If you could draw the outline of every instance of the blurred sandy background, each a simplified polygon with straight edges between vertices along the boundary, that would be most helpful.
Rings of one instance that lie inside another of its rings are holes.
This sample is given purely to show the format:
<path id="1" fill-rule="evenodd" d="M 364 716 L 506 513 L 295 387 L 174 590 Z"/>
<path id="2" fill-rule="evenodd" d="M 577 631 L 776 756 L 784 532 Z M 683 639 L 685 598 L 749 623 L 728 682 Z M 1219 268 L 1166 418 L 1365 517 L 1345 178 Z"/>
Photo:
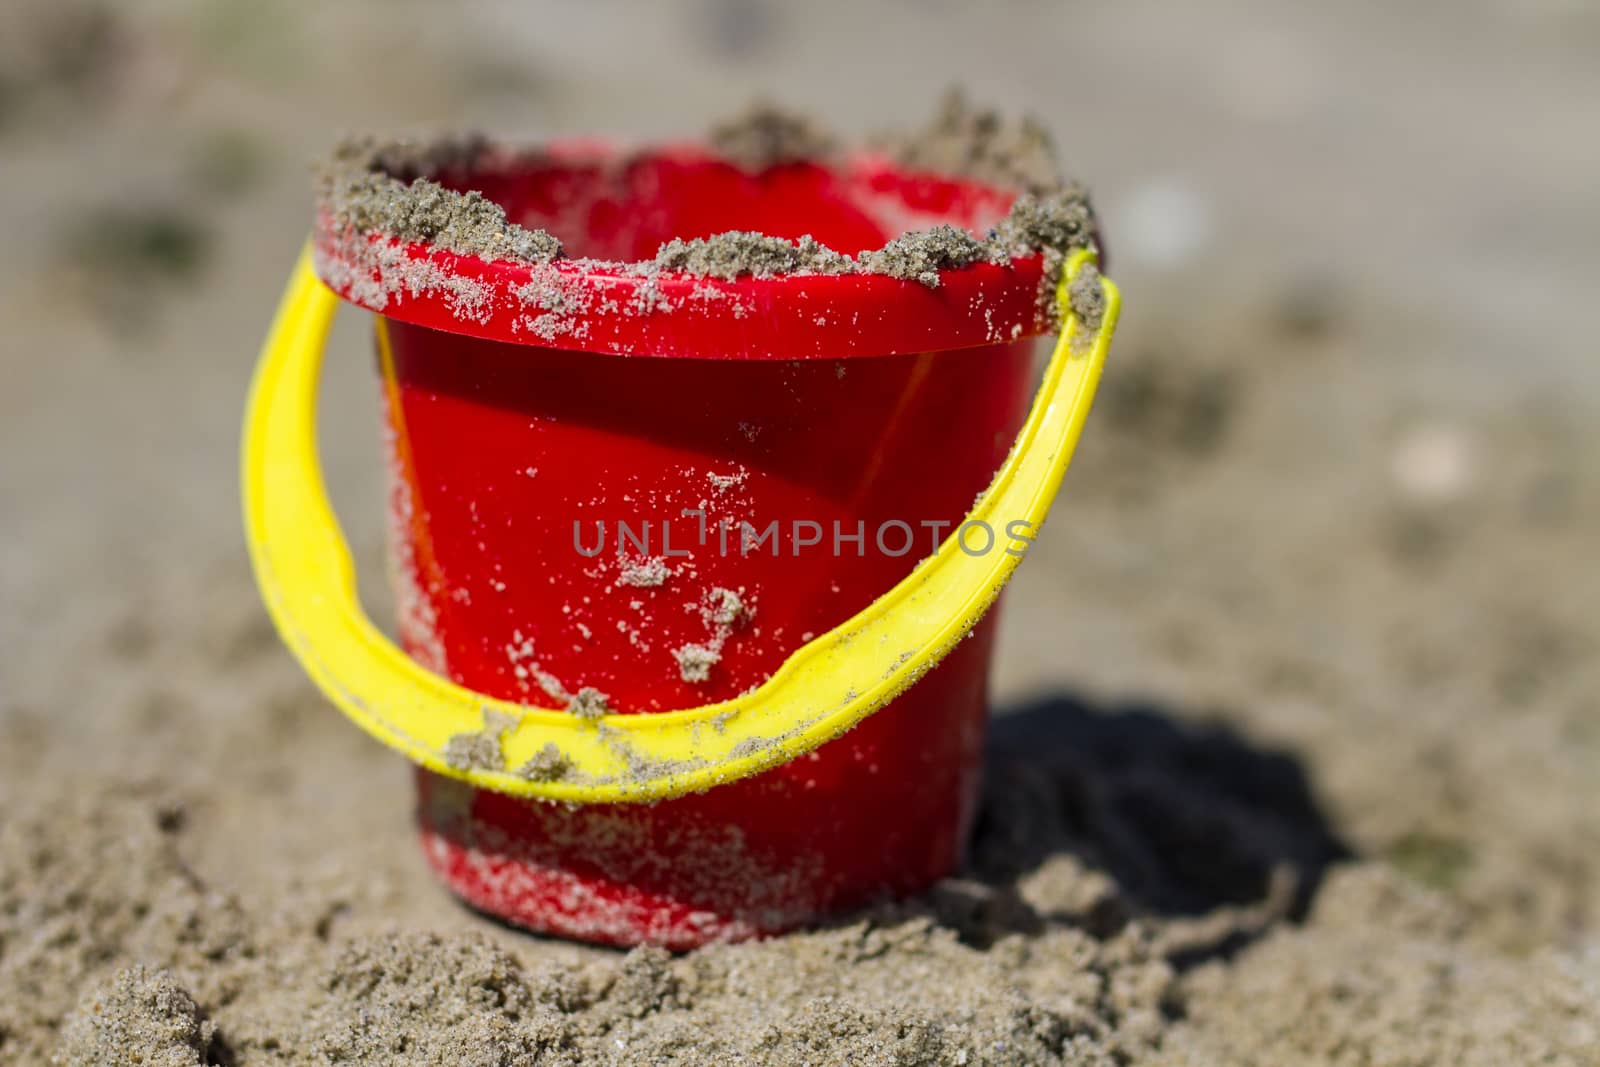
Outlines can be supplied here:
<path id="1" fill-rule="evenodd" d="M 427 882 L 408 836 L 405 770 L 322 707 L 275 640 L 253 594 L 236 513 L 236 429 L 253 355 L 310 216 L 308 164 L 341 132 L 478 128 L 509 136 L 693 134 L 758 93 L 855 132 L 921 121 L 952 82 L 983 103 L 1039 114 L 1102 211 L 1127 311 L 1105 387 L 1050 527 L 1008 603 L 997 683 L 1002 703 L 1064 699 L 1098 723 L 1139 708 L 1178 729 L 1218 721 L 1247 748 L 1290 758 L 1310 784 L 1322 830 L 1464 909 L 1471 942 L 1497 961 L 1555 952 L 1595 970 L 1600 919 L 1600 395 L 1593 306 L 1600 275 L 1600 7 L 1574 0 L 1300 4 L 1256 2 L 672 2 L 254 4 L 9 0 L 0 14 L 0 788 L 13 807 L 46 787 L 92 792 L 107 775 L 148 779 L 187 798 L 196 867 L 234 891 L 258 896 L 350 861 L 386 880 L 371 913 L 445 928 L 475 925 Z M 382 610 L 377 418 L 362 322 L 343 316 L 326 386 L 324 448 L 330 481 Z"/>

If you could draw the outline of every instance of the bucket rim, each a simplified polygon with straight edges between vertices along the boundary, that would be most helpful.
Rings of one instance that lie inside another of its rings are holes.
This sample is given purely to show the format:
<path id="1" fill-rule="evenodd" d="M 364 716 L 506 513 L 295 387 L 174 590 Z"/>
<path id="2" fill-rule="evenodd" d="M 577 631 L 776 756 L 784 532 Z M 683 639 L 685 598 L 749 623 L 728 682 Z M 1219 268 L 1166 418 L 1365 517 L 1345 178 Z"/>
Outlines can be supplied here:
<path id="1" fill-rule="evenodd" d="M 792 273 L 724 279 L 662 268 L 646 272 L 634 261 L 562 257 L 543 262 L 486 258 L 375 231 L 343 230 L 324 204 L 317 212 L 312 241 L 317 274 L 330 289 L 346 301 L 395 321 L 496 342 L 606 354 L 682 358 L 741 359 L 843 358 L 912 353 L 1011 343 L 1053 332 L 1057 327 L 1051 296 L 1061 256 L 1039 250 L 1012 255 L 1003 262 L 982 261 L 939 269 L 937 286 L 875 273 Z M 544 163 L 586 165 L 617 159 L 658 159 L 698 166 L 740 169 L 696 142 L 669 142 L 626 149 L 590 138 L 550 142 L 542 147 Z M 879 153 L 857 150 L 830 161 L 781 163 L 754 177 L 789 168 L 827 166 L 852 180 L 947 184 L 1011 202 L 1021 191 L 961 177 L 902 167 Z"/>

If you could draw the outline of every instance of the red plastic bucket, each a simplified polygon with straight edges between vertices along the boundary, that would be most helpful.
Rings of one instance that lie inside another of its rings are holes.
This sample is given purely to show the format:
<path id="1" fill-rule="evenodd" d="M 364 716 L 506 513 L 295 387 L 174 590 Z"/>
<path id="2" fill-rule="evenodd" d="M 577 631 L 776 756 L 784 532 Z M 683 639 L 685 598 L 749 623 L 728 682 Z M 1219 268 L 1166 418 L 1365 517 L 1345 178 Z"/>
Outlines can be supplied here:
<path id="1" fill-rule="evenodd" d="M 1002 461 L 1027 410 L 1034 338 L 1050 325 L 1039 309 L 1040 256 L 943 271 L 939 285 L 862 275 L 721 279 L 628 273 L 616 263 L 649 258 L 664 239 L 739 230 L 814 237 L 833 248 L 875 247 L 909 227 L 945 221 L 981 233 L 1007 210 L 1010 193 L 967 182 L 905 172 L 869 158 L 829 168 L 793 163 L 753 176 L 688 148 L 622 158 L 595 149 L 573 149 L 507 170 L 441 175 L 445 185 L 482 190 L 516 222 L 553 231 L 573 258 L 536 266 L 427 253 L 436 275 L 375 288 L 372 262 L 322 220 L 318 267 L 340 294 L 376 311 L 392 485 L 392 558 L 402 644 L 417 661 L 480 693 L 547 708 L 604 699 L 611 710 L 645 714 L 730 698 L 760 683 L 800 644 L 851 616 L 905 576 L 959 522 Z M 510 798 L 418 769 L 419 819 L 426 858 L 450 888 L 470 905 L 526 928 L 585 940 L 681 948 L 784 930 L 873 899 L 923 889 L 957 865 L 975 806 L 994 615 L 933 672 L 853 731 L 786 765 L 706 792 L 645 805 L 564 805 Z"/>

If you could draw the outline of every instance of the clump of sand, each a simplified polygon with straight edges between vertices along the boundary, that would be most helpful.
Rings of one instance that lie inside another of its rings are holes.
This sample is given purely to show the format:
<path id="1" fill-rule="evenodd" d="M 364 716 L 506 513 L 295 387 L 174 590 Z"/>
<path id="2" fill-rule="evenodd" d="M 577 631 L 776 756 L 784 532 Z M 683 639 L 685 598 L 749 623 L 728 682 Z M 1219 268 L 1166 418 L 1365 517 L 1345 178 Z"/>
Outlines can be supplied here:
<path id="1" fill-rule="evenodd" d="M 662 557 L 647 557 L 640 559 L 627 561 L 622 564 L 617 580 L 616 585 L 638 588 L 656 588 L 664 585 L 673 572 Z"/>
<path id="2" fill-rule="evenodd" d="M 1030 116 L 1008 117 L 991 109 L 973 107 L 960 87 L 948 90 L 934 119 L 924 128 L 903 132 L 888 132 L 874 140 L 902 166 L 943 174 L 963 175 L 992 184 L 1039 192 L 1061 186 L 1062 178 L 1055 147 L 1043 125 Z"/>
<path id="3" fill-rule="evenodd" d="M 593 720 L 602 718 L 613 712 L 608 695 L 595 688 L 586 686 L 580 688 L 571 698 L 567 705 L 567 710 L 580 718 Z"/>
<path id="4" fill-rule="evenodd" d="M 688 643 L 674 650 L 673 654 L 678 664 L 681 678 L 685 681 L 695 683 L 709 681 L 712 668 L 721 660 L 720 649 L 701 643 Z"/>
<path id="5" fill-rule="evenodd" d="M 384 143 L 361 139 L 343 142 L 319 172 L 319 208 L 332 216 L 335 231 L 352 239 L 374 234 L 423 243 L 458 253 L 489 259 L 544 263 L 561 255 L 561 243 L 547 231 L 527 229 L 509 222 L 504 209 L 475 191 L 461 192 L 446 188 L 428 176 L 463 162 L 476 162 L 485 151 L 477 141 L 470 150 L 454 139 L 407 154 L 404 142 Z M 396 175 L 421 172 L 407 181 Z"/>
<path id="6" fill-rule="evenodd" d="M 485 710 L 483 728 L 479 731 L 458 733 L 448 739 L 443 752 L 444 759 L 449 766 L 462 770 L 476 769 L 501 770 L 504 766 L 502 743 L 503 736 L 517 724 L 515 719 L 496 710 Z"/>
<path id="7" fill-rule="evenodd" d="M 824 246 L 808 235 L 794 241 L 747 231 L 730 231 L 711 238 L 674 239 L 662 244 L 652 264 L 659 269 L 727 279 L 743 276 L 768 277 L 784 274 L 807 273 L 852 273 L 857 265 L 851 258 Z"/>
<path id="8" fill-rule="evenodd" d="M 554 742 L 547 742 L 540 750 L 520 767 L 517 772 L 520 776 L 533 781 L 558 781 L 568 776 L 574 769 L 571 761 Z"/>
<path id="9" fill-rule="evenodd" d="M 1097 222 L 1086 191 L 1080 186 L 1073 184 L 1037 194 L 1025 193 L 1019 196 L 996 229 L 995 244 L 1015 255 L 1041 249 L 1061 253 L 1098 244 Z"/>
<path id="10" fill-rule="evenodd" d="M 458 733 L 449 738 L 443 751 L 444 759 L 449 766 L 458 769 L 501 769 L 504 761 L 498 736 L 487 732 Z"/>
<path id="11" fill-rule="evenodd" d="M 939 271 L 983 261 L 1003 261 L 993 243 L 978 240 L 966 231 L 947 223 L 926 230 L 896 238 L 877 251 L 863 251 L 858 258 L 864 271 L 917 282 L 935 288 L 939 283 Z"/>
<path id="12" fill-rule="evenodd" d="M 1091 264 L 1085 264 L 1068 286 L 1068 302 L 1073 314 L 1088 332 L 1098 331 L 1103 322 L 1107 305 L 1105 292 L 1098 269 Z"/>
<path id="13" fill-rule="evenodd" d="M 152 972 L 139 965 L 118 972 L 109 983 L 91 990 L 68 1017 L 53 1063 L 69 1067 L 132 1062 L 153 1067 L 195 1067 L 216 1061 L 209 1058 L 215 1030 L 186 990 L 182 989 L 168 972 Z"/>
<path id="14" fill-rule="evenodd" d="M 708 631 L 708 638 L 703 642 L 686 643 L 673 651 L 681 677 L 685 682 L 698 683 L 708 681 L 713 668 L 721 661 L 724 648 L 736 632 L 750 622 L 756 608 L 742 590 L 737 591 L 723 587 L 713 587 L 699 605 L 687 605 L 697 609 Z"/>
<path id="15" fill-rule="evenodd" d="M 809 161 L 826 161 L 837 149 L 838 139 L 810 116 L 780 108 L 766 101 L 756 101 L 739 113 L 712 125 L 707 140 L 712 149 L 727 160 L 750 172 L 758 172 L 787 163 Z"/>

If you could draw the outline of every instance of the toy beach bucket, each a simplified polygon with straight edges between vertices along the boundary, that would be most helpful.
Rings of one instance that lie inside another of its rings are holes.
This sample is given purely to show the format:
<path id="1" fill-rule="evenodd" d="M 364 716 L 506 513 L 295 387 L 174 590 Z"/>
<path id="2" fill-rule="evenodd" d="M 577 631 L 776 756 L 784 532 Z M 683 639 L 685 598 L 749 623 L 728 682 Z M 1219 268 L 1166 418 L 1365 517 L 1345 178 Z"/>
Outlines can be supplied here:
<path id="1" fill-rule="evenodd" d="M 1006 212 L 1014 193 L 862 157 L 827 166 L 794 162 L 751 174 L 690 146 L 620 156 L 591 145 L 438 174 L 444 187 L 480 190 L 514 222 L 556 234 L 567 255 L 539 260 L 360 230 L 325 214 L 293 277 L 259 364 L 246 417 L 243 460 L 246 525 L 258 582 L 283 639 L 326 695 L 361 726 L 418 763 L 419 825 L 427 861 L 469 905 L 525 928 L 596 942 L 684 947 L 781 931 L 882 897 L 915 893 L 954 869 L 974 813 L 995 621 L 989 610 L 1045 517 L 1091 402 L 1117 314 L 1117 293 L 1084 250 L 1060 259 L 1029 252 L 901 277 L 862 272 L 641 269 L 664 241 L 740 230 L 855 249 L 940 222 L 981 234 Z M 315 450 L 315 392 L 336 293 L 374 312 L 391 478 L 391 554 L 401 652 L 362 613 L 348 550 L 325 497 Z M 1059 327 L 1060 337 L 1032 404 L 1032 340 Z"/>

